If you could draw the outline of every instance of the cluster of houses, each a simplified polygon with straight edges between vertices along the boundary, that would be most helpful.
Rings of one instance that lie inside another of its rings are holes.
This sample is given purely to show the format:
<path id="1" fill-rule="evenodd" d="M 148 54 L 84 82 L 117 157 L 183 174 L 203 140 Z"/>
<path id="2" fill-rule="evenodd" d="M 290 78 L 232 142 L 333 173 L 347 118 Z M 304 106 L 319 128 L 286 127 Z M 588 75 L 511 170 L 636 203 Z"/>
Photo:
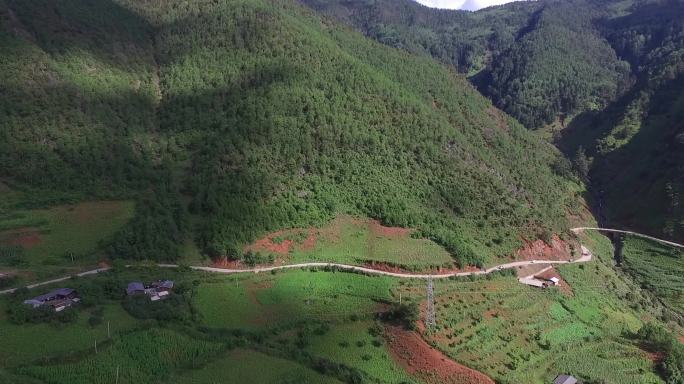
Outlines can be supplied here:
<path id="1" fill-rule="evenodd" d="M 162 280 L 153 282 L 148 285 L 146 285 L 141 282 L 133 282 L 129 283 L 126 292 L 128 296 L 145 295 L 150 298 L 151 301 L 158 301 L 167 298 L 174 286 L 174 282 L 169 280 Z"/>
<path id="2" fill-rule="evenodd" d="M 49 308 L 55 312 L 60 312 L 76 304 L 81 300 L 79 294 L 74 289 L 68 288 L 59 288 L 45 294 L 24 301 L 24 304 L 31 306 L 33 308 Z M 168 297 L 174 286 L 174 282 L 169 280 L 162 280 L 153 282 L 146 286 L 141 282 L 129 282 L 126 292 L 128 296 L 141 295 L 145 295 L 149 297 L 151 301 L 157 301 Z"/>
<path id="3" fill-rule="evenodd" d="M 32 306 L 32 308 L 47 307 L 56 312 L 60 312 L 79 302 L 80 298 L 78 294 L 75 290 L 68 288 L 59 288 L 45 294 L 24 301 L 24 304 Z"/>

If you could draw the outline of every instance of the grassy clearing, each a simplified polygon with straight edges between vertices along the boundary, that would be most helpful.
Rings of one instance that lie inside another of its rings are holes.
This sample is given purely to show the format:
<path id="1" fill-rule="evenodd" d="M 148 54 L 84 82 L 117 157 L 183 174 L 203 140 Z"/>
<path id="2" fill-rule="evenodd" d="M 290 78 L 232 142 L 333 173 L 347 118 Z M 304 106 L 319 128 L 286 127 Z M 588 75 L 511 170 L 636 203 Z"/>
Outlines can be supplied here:
<path id="1" fill-rule="evenodd" d="M 100 242 L 107 240 L 119 229 L 125 225 L 133 215 L 134 206 L 132 202 L 120 201 L 101 201 L 97 202 L 85 202 L 73 205 L 65 205 L 44 209 L 17 211 L 0 216 L 0 243 L 18 245 L 24 247 L 23 256 L 16 266 L 34 271 L 42 267 L 48 267 L 80 265 L 97 261 L 95 254 Z"/>
<path id="2" fill-rule="evenodd" d="M 300 271 L 290 271 L 276 274 L 265 274 L 238 278 L 232 277 L 213 278 L 210 282 L 201 285 L 194 302 L 206 325 L 213 327 L 228 328 L 244 328 L 251 329 L 275 326 L 285 323 L 295 323 L 308 320 L 329 320 L 334 321 L 346 319 L 353 315 L 361 316 L 370 316 L 378 311 L 378 301 L 390 300 L 390 289 L 393 283 L 392 279 L 380 277 L 368 277 L 356 274 Z"/>
<path id="3" fill-rule="evenodd" d="M 573 296 L 567 296 L 555 289 L 541 290 L 521 285 L 512 277 L 496 277 L 480 280 L 436 281 L 436 304 L 438 324 L 436 331 L 429 336 L 429 340 L 454 359 L 488 374 L 502 383 L 548 383 L 559 373 L 571 374 L 588 382 L 623 383 L 661 383 L 662 381 L 653 371 L 652 363 L 644 352 L 627 336 L 639 329 L 643 321 L 655 320 L 645 298 L 603 261 L 609 261 L 612 249 L 606 238 L 596 235 L 582 240 L 600 258 L 587 264 L 565 265 L 557 269 L 573 289 Z M 403 287 L 407 296 L 424 297 L 423 287 L 410 284 Z"/>
<path id="4" fill-rule="evenodd" d="M 181 384 L 235 384 L 250 383 L 279 384 L 312 383 L 331 384 L 340 382 L 332 378 L 320 374 L 308 368 L 288 360 L 274 357 L 256 351 L 238 349 L 230 352 L 223 357 L 208 364 L 200 369 L 187 371 L 170 382 Z"/>
<path id="5" fill-rule="evenodd" d="M 430 240 L 412 237 L 413 230 L 385 227 L 374 221 L 342 215 L 337 217 L 325 226 L 307 231 L 303 230 L 284 231 L 267 237 L 265 246 L 247 248 L 284 258 L 291 263 L 312 261 L 345 263 L 349 264 L 382 263 L 416 270 L 453 265 L 454 260 L 446 250 Z M 270 248 L 275 248 L 281 244 L 286 244 L 281 250 L 287 251 L 286 255 L 274 253 Z"/>
<path id="6" fill-rule="evenodd" d="M 627 236 L 624 242 L 623 253 L 623 264 L 625 268 L 636 280 L 641 286 L 652 292 L 660 298 L 670 307 L 679 313 L 684 315 L 684 252 L 676 248 L 667 246 L 650 240 L 631 236 Z"/>
<path id="7" fill-rule="evenodd" d="M 251 326 L 250 321 L 256 315 L 256 311 L 248 296 L 248 293 L 244 284 L 234 284 L 232 281 L 226 280 L 219 283 L 202 284 L 194 298 L 194 305 L 199 309 L 202 316 L 204 324 L 211 327 L 222 328 L 242 328 Z"/>

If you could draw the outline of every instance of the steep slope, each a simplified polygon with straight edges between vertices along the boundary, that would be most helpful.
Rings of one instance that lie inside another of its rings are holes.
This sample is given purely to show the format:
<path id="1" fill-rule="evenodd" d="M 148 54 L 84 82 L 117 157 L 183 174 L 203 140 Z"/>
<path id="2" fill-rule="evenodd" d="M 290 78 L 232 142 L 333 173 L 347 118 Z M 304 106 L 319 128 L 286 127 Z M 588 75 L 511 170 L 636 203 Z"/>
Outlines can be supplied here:
<path id="1" fill-rule="evenodd" d="M 79 4 L 58 2 L 6 2 L 3 42 L 16 53 L 3 56 L 4 66 L 15 72 L 4 79 L 2 88 L 37 89 L 37 97 L 58 126 L 18 113 L 11 103 L 37 104 L 18 96 L 0 102 L 13 119 L 2 119 L 9 137 L 1 174 L 17 185 L 32 185 L 90 196 L 98 193 L 139 195 L 138 218 L 115 240 L 112 255 L 144 258 L 168 258 L 178 254 L 176 246 L 188 228 L 201 247 L 212 255 L 235 255 L 240 246 L 269 230 L 323 223 L 339 212 L 371 216 L 387 224 L 413 227 L 447 247 L 461 264 L 481 264 L 493 256 L 509 254 L 523 239 L 566 228 L 564 216 L 574 203 L 563 179 L 553 174 L 549 166 L 557 160 L 557 152 L 496 109 L 463 79 L 434 62 L 374 43 L 317 15 L 291 1 L 198 1 L 168 3 L 129 1 Z M 61 77 L 71 94 L 52 96 L 53 87 L 47 78 L 37 77 L 20 52 L 30 52 L 45 68 L 68 69 L 70 76 Z M 37 153 L 34 168 L 44 170 L 53 178 L 28 179 L 14 166 L 28 152 Z M 102 161 L 103 167 L 122 162 L 124 168 L 111 170 L 90 166 L 97 155 L 118 160 Z M 196 225 L 189 227 L 180 200 L 188 201 Z M 65 152 L 60 149 L 77 140 L 83 140 L 81 152 Z M 119 146 L 97 146 L 96 137 L 111 137 Z M 86 12 L 97 7 L 108 11 L 106 19 Z M 83 99 L 92 100 L 96 108 L 79 107 Z M 52 145 L 42 145 L 50 126 Z M 88 189 L 80 187 L 81 178 L 87 180 Z M 55 19 L 42 23 L 41 17 Z"/>
<path id="2" fill-rule="evenodd" d="M 605 20 L 603 27 L 609 40 L 620 54 L 631 62 L 634 69 L 635 84 L 630 91 L 601 113 L 588 113 L 576 119 L 565 133 L 562 143 L 567 153 L 573 153 L 581 144 L 594 158 L 594 165 L 590 177 L 595 187 L 601 218 L 609 225 L 617 225 L 672 239 L 684 240 L 684 213 L 679 198 L 684 189 L 684 151 L 684 127 L 681 122 L 684 114 L 684 7 L 681 2 L 662 1 L 646 3 L 633 9 L 626 15 Z"/>
<path id="3" fill-rule="evenodd" d="M 391 1 L 387 0 L 350 2 L 341 0 L 301 0 L 306 4 L 353 25 L 369 36 L 389 45 L 432 56 L 471 75 L 472 82 L 500 108 L 512 115 L 528 127 L 536 128 L 581 111 L 603 107 L 620 93 L 629 73 L 629 64 L 621 61 L 593 24 L 594 20 L 612 12 L 606 3 L 582 0 L 525 2 L 490 8 L 475 12 L 430 9 L 416 4 L 411 0 Z"/>
<path id="4" fill-rule="evenodd" d="M 433 56 L 465 72 L 480 71 L 470 80 L 498 106 L 532 129 L 552 123 L 558 128 L 568 127 L 559 137 L 558 143 L 570 157 L 574 157 L 580 146 L 594 159 L 590 179 L 595 191 L 597 216 L 607 225 L 627 227 L 670 238 L 683 239 L 682 210 L 679 199 L 682 189 L 681 128 L 677 121 L 681 109 L 682 22 L 684 15 L 680 1 L 557 1 L 551 0 L 495 7 L 473 13 L 437 10 L 413 5 L 407 0 L 394 7 L 383 1 L 353 2 L 334 0 L 302 0 L 307 4 L 354 25 L 368 35 L 384 43 Z M 464 49 L 473 54 L 465 61 L 458 59 Z"/>

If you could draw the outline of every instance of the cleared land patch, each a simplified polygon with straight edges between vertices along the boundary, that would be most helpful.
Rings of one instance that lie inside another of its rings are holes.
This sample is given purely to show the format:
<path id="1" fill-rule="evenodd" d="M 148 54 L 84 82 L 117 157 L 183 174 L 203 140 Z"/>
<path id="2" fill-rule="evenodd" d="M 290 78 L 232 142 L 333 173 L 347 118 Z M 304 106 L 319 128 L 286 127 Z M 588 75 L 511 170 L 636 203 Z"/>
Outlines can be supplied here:
<path id="1" fill-rule="evenodd" d="M 426 383 L 443 384 L 494 384 L 493 380 L 485 375 L 472 369 L 466 367 L 450 359 L 429 345 L 416 333 L 391 325 L 387 330 L 387 339 L 395 359 L 401 363 L 409 373 Z"/>
<path id="2" fill-rule="evenodd" d="M 109 238 L 119 229 L 124 226 L 133 215 L 133 203 L 124 201 L 99 201 L 58 206 L 46 209 L 25 210 L 3 215 L 0 219 L 0 247 L 19 246 L 22 250 L 20 256 L 10 262 L 15 266 L 35 270 L 35 267 L 70 266 L 99 261 L 95 255 L 100 242 Z"/>
<path id="3" fill-rule="evenodd" d="M 245 251 L 259 252 L 276 256 L 277 263 L 292 263 L 313 261 L 358 264 L 370 264 L 375 263 L 415 270 L 433 269 L 444 267 L 453 267 L 454 261 L 450 254 L 443 248 L 430 240 L 412 237 L 413 229 L 387 227 L 374 220 L 357 218 L 341 215 L 321 228 L 283 230 L 273 233 L 245 247 Z"/>

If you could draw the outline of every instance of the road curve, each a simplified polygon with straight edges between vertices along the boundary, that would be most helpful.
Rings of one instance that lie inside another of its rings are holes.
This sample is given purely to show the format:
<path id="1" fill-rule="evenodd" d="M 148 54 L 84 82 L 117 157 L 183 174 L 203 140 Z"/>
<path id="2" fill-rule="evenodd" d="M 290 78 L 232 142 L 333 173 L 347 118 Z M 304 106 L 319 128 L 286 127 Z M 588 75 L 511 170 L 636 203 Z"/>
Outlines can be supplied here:
<path id="1" fill-rule="evenodd" d="M 194 266 L 190 266 L 191 269 L 196 270 L 214 273 L 232 274 L 241 273 L 258 273 L 297 268 L 317 267 L 322 268 L 326 267 L 355 272 L 409 279 L 429 279 L 427 278 L 442 279 L 452 277 L 463 277 L 473 275 L 485 275 L 500 270 L 513 268 L 530 265 L 544 265 L 578 263 L 587 262 L 591 260 L 592 254 L 583 246 L 583 252 L 584 256 L 574 260 L 535 260 L 521 261 L 508 263 L 477 271 L 465 272 L 456 272 L 437 274 L 419 274 L 392 272 L 345 264 L 318 262 L 314 262 L 267 267 L 259 267 L 248 269 L 229 269 L 209 267 Z M 179 266 L 175 264 L 158 264 L 159 267 L 168 268 L 178 268 Z"/>
<path id="2" fill-rule="evenodd" d="M 684 248 L 684 245 L 674 242 L 657 238 L 647 235 L 635 232 L 615 229 L 594 227 L 577 227 L 570 230 L 576 233 L 581 232 L 585 230 L 593 230 L 605 232 L 620 233 L 632 235 L 639 237 L 644 238 L 668 245 L 680 248 Z"/>

